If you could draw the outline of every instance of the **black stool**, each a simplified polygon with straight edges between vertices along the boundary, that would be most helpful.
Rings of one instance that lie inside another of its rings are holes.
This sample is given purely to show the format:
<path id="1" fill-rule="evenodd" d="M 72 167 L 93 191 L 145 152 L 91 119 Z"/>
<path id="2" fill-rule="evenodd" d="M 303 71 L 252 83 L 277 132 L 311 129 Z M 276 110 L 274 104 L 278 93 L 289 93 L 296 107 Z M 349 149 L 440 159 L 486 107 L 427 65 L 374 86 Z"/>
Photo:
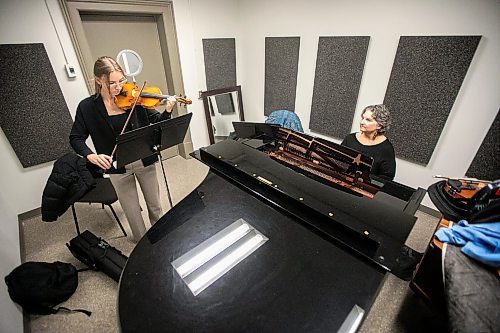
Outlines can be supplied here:
<path id="1" fill-rule="evenodd" d="M 81 198 L 74 203 L 101 203 L 104 210 L 104 205 L 107 205 L 111 210 L 120 228 L 125 236 L 128 236 L 122 225 L 115 211 L 111 205 L 118 200 L 117 195 L 113 186 L 109 178 L 98 178 L 96 187 L 88 192 Z M 80 235 L 80 230 L 78 222 L 74 204 L 72 204 L 72 210 L 76 228 L 78 235 Z"/>

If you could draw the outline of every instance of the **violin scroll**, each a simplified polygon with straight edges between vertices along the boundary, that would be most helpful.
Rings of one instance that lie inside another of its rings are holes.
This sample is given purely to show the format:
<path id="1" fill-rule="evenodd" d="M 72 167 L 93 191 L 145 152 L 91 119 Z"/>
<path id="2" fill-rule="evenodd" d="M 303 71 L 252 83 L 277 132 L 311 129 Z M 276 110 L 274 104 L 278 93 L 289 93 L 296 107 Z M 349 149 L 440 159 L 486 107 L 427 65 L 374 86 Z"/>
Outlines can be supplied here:
<path id="1" fill-rule="evenodd" d="M 181 106 L 191 105 L 193 100 L 186 98 L 186 96 L 182 97 L 183 96 L 173 96 L 179 104 Z"/>

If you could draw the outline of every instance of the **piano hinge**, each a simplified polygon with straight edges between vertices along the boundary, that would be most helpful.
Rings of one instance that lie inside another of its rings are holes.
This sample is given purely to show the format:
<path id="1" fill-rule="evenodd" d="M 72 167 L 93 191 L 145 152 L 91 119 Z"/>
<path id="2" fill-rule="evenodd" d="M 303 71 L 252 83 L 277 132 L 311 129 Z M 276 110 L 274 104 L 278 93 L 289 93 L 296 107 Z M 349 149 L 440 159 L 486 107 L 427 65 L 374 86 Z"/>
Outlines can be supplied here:
<path id="1" fill-rule="evenodd" d="M 273 183 L 270 181 L 260 176 L 257 176 L 257 179 L 262 182 L 268 185 L 272 185 Z"/>

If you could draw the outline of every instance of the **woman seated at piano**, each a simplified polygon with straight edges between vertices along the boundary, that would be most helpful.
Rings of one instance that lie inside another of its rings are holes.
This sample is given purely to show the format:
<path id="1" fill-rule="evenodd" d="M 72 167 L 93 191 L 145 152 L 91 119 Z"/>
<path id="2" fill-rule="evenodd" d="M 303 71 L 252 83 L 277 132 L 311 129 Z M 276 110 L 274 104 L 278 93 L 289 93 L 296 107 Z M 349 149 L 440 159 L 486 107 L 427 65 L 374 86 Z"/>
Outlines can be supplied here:
<path id="1" fill-rule="evenodd" d="M 360 131 L 347 135 L 341 144 L 373 158 L 373 162 L 371 174 L 385 179 L 392 180 L 395 176 L 396 165 L 394 149 L 392 144 L 385 135 L 391 124 L 389 110 L 384 104 L 367 106 L 362 112 L 360 124 Z"/>

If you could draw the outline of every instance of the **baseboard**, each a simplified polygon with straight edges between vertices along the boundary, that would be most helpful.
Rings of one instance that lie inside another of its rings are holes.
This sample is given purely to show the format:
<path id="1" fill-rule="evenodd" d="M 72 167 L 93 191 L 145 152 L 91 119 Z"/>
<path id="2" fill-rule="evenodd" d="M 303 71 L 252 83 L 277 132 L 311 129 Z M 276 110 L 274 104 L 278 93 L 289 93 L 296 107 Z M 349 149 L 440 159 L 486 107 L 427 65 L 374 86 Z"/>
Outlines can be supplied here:
<path id="1" fill-rule="evenodd" d="M 442 213 L 432 208 L 426 206 L 422 204 L 420 204 L 419 209 L 417 209 L 429 215 L 433 216 L 437 218 L 441 218 L 442 217 Z"/>
<path id="2" fill-rule="evenodd" d="M 27 220 L 41 215 L 41 207 L 39 207 L 20 214 L 18 214 L 19 241 L 20 251 L 20 257 L 21 263 L 26 262 L 25 240 L 23 226 L 22 222 Z M 31 333 L 30 314 L 23 310 L 23 333 Z"/>
<path id="3" fill-rule="evenodd" d="M 25 242 L 24 232 L 23 228 L 23 224 L 22 222 L 34 217 L 40 216 L 41 214 L 41 207 L 39 207 L 24 213 L 18 214 L 18 231 L 19 235 L 20 255 L 21 263 L 24 263 L 26 261 Z"/>
<path id="4" fill-rule="evenodd" d="M 41 215 L 41 207 L 39 207 L 20 214 L 18 214 L 18 221 L 21 222 L 31 218 L 36 217 Z"/>

